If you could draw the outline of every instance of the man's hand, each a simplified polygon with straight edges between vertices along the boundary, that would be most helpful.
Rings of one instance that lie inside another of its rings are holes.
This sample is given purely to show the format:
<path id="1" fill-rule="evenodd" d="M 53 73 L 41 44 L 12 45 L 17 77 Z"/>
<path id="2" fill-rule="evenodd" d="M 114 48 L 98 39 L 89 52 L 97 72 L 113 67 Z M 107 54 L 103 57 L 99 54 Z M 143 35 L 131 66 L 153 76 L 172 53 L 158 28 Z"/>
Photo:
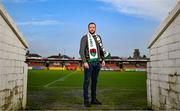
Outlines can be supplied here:
<path id="1" fill-rule="evenodd" d="M 89 69 L 89 64 L 86 62 L 83 64 L 84 68 Z"/>
<path id="2" fill-rule="evenodd" d="M 104 60 L 102 62 L 102 66 L 103 68 L 106 64 Z"/>

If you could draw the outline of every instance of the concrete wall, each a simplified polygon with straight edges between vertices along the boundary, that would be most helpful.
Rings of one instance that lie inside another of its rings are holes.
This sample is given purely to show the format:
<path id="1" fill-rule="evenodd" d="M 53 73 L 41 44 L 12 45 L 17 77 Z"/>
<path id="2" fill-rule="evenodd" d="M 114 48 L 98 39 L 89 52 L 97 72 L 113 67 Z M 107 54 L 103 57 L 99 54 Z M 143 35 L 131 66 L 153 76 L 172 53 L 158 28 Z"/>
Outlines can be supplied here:
<path id="1" fill-rule="evenodd" d="M 25 108 L 26 102 L 26 97 L 27 79 L 27 66 L 25 63 L 25 57 L 27 46 L 27 45 L 24 39 L 11 18 L 7 13 L 1 4 L 0 5 L 0 110 L 2 110 L 7 109 L 5 110 L 14 109 L 18 109 Z"/>
<path id="2" fill-rule="evenodd" d="M 150 107 L 155 110 L 180 110 L 180 3 L 177 4 L 177 5 L 165 20 L 160 26 L 158 30 L 157 30 L 152 38 L 149 43 L 149 47 L 150 61 L 148 64 L 148 70 L 147 68 L 148 73 L 147 82 L 147 91 L 148 103 Z"/>

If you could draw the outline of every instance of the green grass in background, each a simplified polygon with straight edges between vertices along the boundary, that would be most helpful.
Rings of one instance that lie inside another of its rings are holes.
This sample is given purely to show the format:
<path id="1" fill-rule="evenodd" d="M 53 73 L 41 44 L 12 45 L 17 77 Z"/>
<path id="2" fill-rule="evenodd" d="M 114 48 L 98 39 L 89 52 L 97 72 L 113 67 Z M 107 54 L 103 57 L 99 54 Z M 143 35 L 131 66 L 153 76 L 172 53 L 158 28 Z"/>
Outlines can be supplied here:
<path id="1" fill-rule="evenodd" d="M 146 88 L 146 72 L 117 72 L 101 71 L 100 76 L 99 74 L 97 98 L 104 104 L 100 106 L 97 106 L 94 105 L 90 108 L 85 108 L 83 105 L 82 87 L 83 79 L 83 72 L 79 71 L 73 72 L 75 71 L 58 71 L 36 70 L 29 70 L 28 77 L 28 96 L 27 109 L 43 109 L 41 110 L 48 109 L 72 109 L 79 110 L 88 109 L 92 110 L 97 109 L 136 109 L 134 110 L 148 109 L 147 107 Z"/>

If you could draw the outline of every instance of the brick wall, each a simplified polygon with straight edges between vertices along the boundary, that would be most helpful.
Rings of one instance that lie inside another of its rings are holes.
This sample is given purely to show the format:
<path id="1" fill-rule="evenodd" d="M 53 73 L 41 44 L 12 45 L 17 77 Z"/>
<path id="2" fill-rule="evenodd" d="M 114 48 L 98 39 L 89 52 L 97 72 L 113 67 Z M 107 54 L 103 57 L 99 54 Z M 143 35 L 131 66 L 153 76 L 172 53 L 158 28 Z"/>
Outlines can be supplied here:
<path id="1" fill-rule="evenodd" d="M 26 100 L 26 96 L 27 76 L 27 66 L 25 63 L 26 46 L 24 45 L 22 41 L 24 39 L 20 39 L 21 35 L 19 35 L 19 32 L 17 28 L 14 23 L 1 4 L 0 5 L 0 110 L 5 109 L 20 109 L 24 107 L 25 108 Z"/>
<path id="2" fill-rule="evenodd" d="M 180 110 L 180 13 L 180 3 L 178 3 L 174 10 L 171 13 L 162 24 L 155 34 L 153 38 L 150 42 L 149 46 L 150 62 L 148 63 L 148 67 L 147 72 L 148 70 L 147 85 L 147 94 L 148 102 L 149 106 L 156 110 L 171 110 L 176 109 Z"/>

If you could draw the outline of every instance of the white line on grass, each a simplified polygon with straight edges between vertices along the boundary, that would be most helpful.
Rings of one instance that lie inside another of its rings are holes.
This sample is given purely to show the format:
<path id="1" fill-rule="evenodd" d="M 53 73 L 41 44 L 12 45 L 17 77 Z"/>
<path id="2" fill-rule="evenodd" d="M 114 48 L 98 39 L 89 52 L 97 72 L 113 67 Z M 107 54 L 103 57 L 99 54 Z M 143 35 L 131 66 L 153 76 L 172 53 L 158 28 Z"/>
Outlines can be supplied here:
<path id="1" fill-rule="evenodd" d="M 43 86 L 46 87 L 47 87 L 59 81 L 63 81 L 73 74 L 77 72 L 78 71 L 75 71 L 67 74 L 64 74 L 66 75 L 56 80 L 49 83 Z"/>

